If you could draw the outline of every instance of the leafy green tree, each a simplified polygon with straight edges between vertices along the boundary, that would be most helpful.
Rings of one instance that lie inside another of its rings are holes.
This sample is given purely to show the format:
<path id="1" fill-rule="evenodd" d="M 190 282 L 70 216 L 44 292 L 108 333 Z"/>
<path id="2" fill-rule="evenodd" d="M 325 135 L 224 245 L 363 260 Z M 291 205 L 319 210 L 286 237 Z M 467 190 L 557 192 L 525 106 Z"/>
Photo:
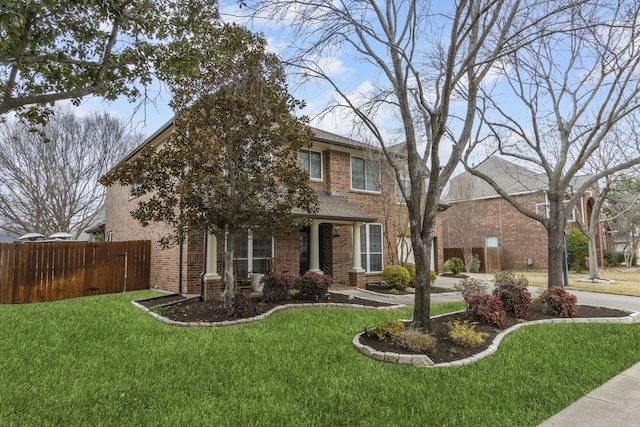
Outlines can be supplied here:
<path id="1" fill-rule="evenodd" d="M 582 271 L 586 266 L 586 260 L 589 254 L 588 241 L 586 236 L 576 227 L 572 227 L 567 234 L 566 243 L 568 264 L 570 268 L 578 272 Z"/>
<path id="2" fill-rule="evenodd" d="M 298 167 L 298 150 L 309 145 L 311 133 L 305 118 L 293 117 L 292 112 L 303 105 L 287 92 L 283 67 L 275 55 L 267 53 L 265 40 L 233 25 L 223 25 L 192 39 L 188 49 L 200 59 L 168 79 L 174 95 L 175 129 L 165 146 L 158 149 L 147 147 L 137 158 L 120 166 L 102 180 L 104 184 L 138 184 L 139 194 L 149 194 L 131 214 L 144 225 L 157 220 L 173 225 L 175 232 L 164 240 L 166 244 L 183 240 L 189 231 L 202 230 L 225 238 L 225 306 L 230 307 L 234 296 L 233 262 L 235 237 L 247 233 L 266 237 L 295 224 L 292 208 L 314 213 L 317 208 L 317 197 L 308 184 L 308 175 Z"/>
<path id="3" fill-rule="evenodd" d="M 93 94 L 110 100 L 123 95 L 133 101 L 141 96 L 140 84 L 144 85 L 150 83 L 154 70 L 166 67 L 165 58 L 166 47 L 178 40 L 184 40 L 183 34 L 191 34 L 204 27 L 200 23 L 217 21 L 217 1 L 211 0 L 127 0 L 121 1 L 109 0 L 47 1 L 14 0 L 2 3 L 0 18 L 0 116 L 13 110 L 33 123 L 44 123 L 52 111 L 49 107 L 53 102 L 68 99 L 77 105 L 82 97 Z"/>

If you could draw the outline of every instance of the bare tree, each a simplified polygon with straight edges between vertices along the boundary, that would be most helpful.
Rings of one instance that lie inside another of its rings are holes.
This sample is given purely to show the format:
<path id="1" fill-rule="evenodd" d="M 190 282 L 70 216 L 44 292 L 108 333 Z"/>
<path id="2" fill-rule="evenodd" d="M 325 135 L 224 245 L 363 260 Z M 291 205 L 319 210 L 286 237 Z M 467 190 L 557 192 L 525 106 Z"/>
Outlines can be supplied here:
<path id="1" fill-rule="evenodd" d="M 623 235 L 625 240 L 624 255 L 626 265 L 630 266 L 640 244 L 640 179 L 637 174 L 621 177 L 615 182 L 610 190 L 606 201 L 604 210 L 607 216 L 607 221 L 611 224 L 618 233 Z"/>
<path id="2" fill-rule="evenodd" d="M 76 237 L 99 215 L 104 202 L 104 189 L 97 180 L 126 153 L 142 140 L 142 136 L 130 134 L 122 122 L 106 113 L 95 114 L 79 119 L 68 109 L 56 109 L 53 117 L 46 126 L 37 128 L 38 132 L 32 132 L 29 125 L 14 121 L 7 122 L 0 127 L 0 216 L 5 220 L 1 228 L 8 232 L 18 235 L 28 232 L 37 232 L 48 235 L 61 231 L 74 233 Z"/>
<path id="3" fill-rule="evenodd" d="M 548 286 L 563 284 L 563 235 L 567 214 L 572 211 L 586 190 L 602 178 L 640 163 L 638 139 L 624 137 L 626 158 L 576 183 L 587 162 L 601 146 L 606 149 L 606 136 L 616 126 L 624 136 L 625 131 L 623 120 L 640 108 L 640 43 L 638 6 L 636 2 L 620 0 L 585 3 L 579 8 L 565 10 L 559 17 L 570 18 L 572 25 L 564 31 L 540 38 L 523 48 L 504 57 L 499 63 L 501 72 L 492 89 L 484 93 L 481 113 L 484 125 L 491 131 L 492 141 L 474 141 L 469 150 L 485 145 L 489 152 L 509 157 L 540 172 L 547 182 L 548 214 L 533 211 L 520 203 L 495 181 L 469 165 L 470 153 L 465 154 L 465 165 L 470 172 L 486 180 L 506 200 L 522 213 L 544 225 L 547 231 L 549 260 Z"/>
<path id="4" fill-rule="evenodd" d="M 474 246 L 478 244 L 477 237 L 480 226 L 480 218 L 482 211 L 480 204 L 473 200 L 476 196 L 476 186 L 474 182 L 477 178 L 471 175 L 462 173 L 453 179 L 447 197 L 447 202 L 452 205 L 447 209 L 446 220 L 449 226 L 448 231 L 453 239 L 460 245 L 462 249 L 466 272 L 470 272 L 473 261 L 474 263 L 472 250 Z"/>
<path id="5" fill-rule="evenodd" d="M 501 56 L 545 32 L 571 25 L 569 20 L 537 26 L 531 24 L 545 21 L 560 8 L 570 7 L 574 2 L 532 1 L 465 0 L 453 3 L 451 7 L 414 0 L 363 1 L 345 0 L 335 2 L 317 1 L 258 1 L 257 14 L 288 22 L 295 33 L 292 38 L 297 50 L 292 61 L 306 77 L 322 79 L 335 92 L 337 101 L 333 107 L 349 113 L 357 128 L 381 146 L 400 183 L 403 169 L 386 148 L 391 142 L 384 137 L 389 133 L 397 130 L 399 142 L 406 142 L 410 191 L 403 191 L 409 213 L 412 244 L 417 266 L 416 291 L 413 318 L 414 326 L 430 329 L 430 279 L 429 274 L 438 200 L 474 133 L 477 95 L 480 87 L 490 74 L 495 63 Z M 377 79 L 368 91 L 358 90 L 340 82 L 324 64 L 324 60 L 341 50 L 374 71 Z M 390 127 L 385 127 L 377 115 L 383 111 L 397 120 Z"/>

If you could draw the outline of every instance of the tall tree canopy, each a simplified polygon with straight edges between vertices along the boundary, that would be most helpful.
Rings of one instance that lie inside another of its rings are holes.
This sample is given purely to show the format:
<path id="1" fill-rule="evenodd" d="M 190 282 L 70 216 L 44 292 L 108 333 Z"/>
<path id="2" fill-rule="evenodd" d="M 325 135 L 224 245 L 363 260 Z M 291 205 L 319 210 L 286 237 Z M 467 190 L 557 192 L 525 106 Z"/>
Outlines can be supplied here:
<path id="1" fill-rule="evenodd" d="M 508 157 L 520 164 L 542 174 L 546 180 L 548 208 L 540 212 L 520 203 L 495 181 L 469 164 L 469 156 L 465 157 L 467 169 L 492 185 L 499 194 L 525 215 L 538 221 L 546 228 L 548 237 L 548 286 L 558 286 L 563 284 L 563 235 L 567 218 L 586 191 L 599 180 L 640 163 L 640 141 L 636 131 L 640 100 L 640 10 L 636 1 L 628 0 L 587 1 L 578 8 L 565 9 L 557 16 L 572 23 L 560 31 L 538 39 L 515 52 L 507 52 L 499 62 L 498 79 L 483 93 L 481 113 L 484 125 L 492 132 L 487 139 L 474 141 L 470 149 L 483 148 L 490 153 Z M 600 149 L 625 154 L 592 175 L 582 177 L 588 162 Z M 615 129 L 619 138 L 606 138 Z"/>
<path id="2" fill-rule="evenodd" d="M 175 128 L 167 143 L 159 149 L 148 148 L 138 157 L 118 167 L 103 179 L 103 183 L 137 184 L 139 194 L 148 194 L 148 198 L 143 198 L 132 215 L 144 224 L 154 221 L 162 221 L 172 225 L 175 231 L 166 241 L 181 241 L 189 231 L 201 230 L 226 239 L 225 268 L 225 304 L 230 304 L 233 297 L 233 265 L 235 236 L 246 233 L 262 236 L 269 235 L 295 224 L 290 210 L 297 208 L 309 212 L 316 211 L 317 197 L 308 184 L 308 175 L 298 167 L 299 149 L 310 145 L 311 132 L 304 118 L 297 118 L 292 113 L 303 105 L 288 93 L 282 64 L 275 55 L 267 53 L 265 40 L 233 25 L 225 25 L 212 28 L 201 37 L 192 38 L 188 49 L 199 59 L 192 62 L 193 68 L 184 68 L 184 73 L 175 73 L 168 80 L 174 94 Z"/>
<path id="3" fill-rule="evenodd" d="M 30 232 L 38 232 L 47 236 L 57 232 L 71 232 L 77 236 L 101 214 L 105 195 L 104 188 L 97 183 L 98 179 L 124 155 L 142 140 L 141 136 L 131 134 L 122 121 L 106 113 L 96 114 L 85 117 L 77 117 L 68 109 L 56 109 L 56 114 L 46 125 L 37 127 L 38 132 L 32 132 L 27 125 L 12 120 L 0 125 L 0 228 L 12 234 L 18 235 Z"/>
<path id="4" fill-rule="evenodd" d="M 10 111 L 16 111 L 33 122 L 43 123 L 51 111 L 47 106 L 55 101 L 70 99 L 77 104 L 83 96 L 93 94 L 112 100 L 121 95 L 133 100 L 141 97 L 141 86 L 150 83 L 154 71 L 166 67 L 166 46 L 202 28 L 200 23 L 217 20 L 217 2 L 213 0 L 90 0 L 70 1 L 15 0 L 2 3 L 0 18 L 0 116 Z"/>
<path id="5" fill-rule="evenodd" d="M 570 18 L 563 21 L 553 18 L 558 10 L 571 7 L 581 1 L 485 0 L 466 0 L 454 2 L 424 2 L 415 0 L 317 1 L 266 0 L 255 2 L 256 16 L 273 18 L 273 22 L 285 22 L 295 33 L 291 40 L 292 60 L 305 78 L 317 78 L 325 82 L 335 93 L 336 102 L 332 107 L 348 113 L 356 128 L 382 147 L 395 171 L 397 181 L 400 186 L 407 171 L 411 183 L 409 191 L 402 190 L 409 212 L 412 244 L 416 262 L 416 290 L 413 325 L 430 329 L 430 283 L 429 270 L 438 202 L 468 143 L 475 135 L 477 98 L 481 87 L 492 75 L 494 64 L 506 54 L 549 32 L 571 25 Z M 339 79 L 326 64 L 342 53 L 352 57 L 376 78 L 371 82 L 358 81 L 356 88 Z M 406 142 L 408 166 L 407 170 L 386 150 L 390 142 L 384 137 L 396 134 L 399 142 Z M 381 120 L 381 116 L 393 118 L 392 122 Z"/>

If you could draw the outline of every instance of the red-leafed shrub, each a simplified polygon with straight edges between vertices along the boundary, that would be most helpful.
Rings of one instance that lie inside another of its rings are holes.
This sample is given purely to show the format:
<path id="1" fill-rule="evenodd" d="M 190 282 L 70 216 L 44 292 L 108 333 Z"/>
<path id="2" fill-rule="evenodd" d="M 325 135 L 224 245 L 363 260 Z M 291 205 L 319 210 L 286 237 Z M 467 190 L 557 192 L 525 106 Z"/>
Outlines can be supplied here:
<path id="1" fill-rule="evenodd" d="M 496 296 L 488 294 L 470 294 L 465 299 L 468 313 L 476 320 L 482 323 L 489 324 L 500 328 L 504 327 L 505 311 L 502 301 Z"/>
<path id="2" fill-rule="evenodd" d="M 241 318 L 250 317 L 256 314 L 252 300 L 249 292 L 244 292 L 242 293 L 236 293 L 234 298 L 230 309 L 230 313 L 232 316 Z"/>
<path id="3" fill-rule="evenodd" d="M 499 298 L 502 301 L 506 314 L 521 319 L 526 319 L 527 317 L 531 299 L 531 294 L 525 286 L 510 282 L 498 283 L 494 289 L 493 294 Z"/>
<path id="4" fill-rule="evenodd" d="M 327 275 L 323 275 L 311 272 L 307 272 L 306 274 L 298 278 L 295 283 L 295 288 L 299 290 L 299 297 L 303 299 L 312 299 L 317 301 L 322 296 L 326 294 L 332 282 L 331 276 Z"/>
<path id="5" fill-rule="evenodd" d="M 290 297 L 289 291 L 293 289 L 296 279 L 296 277 L 288 273 L 283 273 L 281 274 L 272 272 L 262 277 L 261 281 L 263 285 L 263 300 L 266 302 L 276 302 L 288 300 Z"/>
<path id="6" fill-rule="evenodd" d="M 548 288 L 543 292 L 540 299 L 545 306 L 544 313 L 552 315 L 567 318 L 572 318 L 577 316 L 577 297 L 564 289 L 563 287 L 555 286 L 554 287 Z"/>

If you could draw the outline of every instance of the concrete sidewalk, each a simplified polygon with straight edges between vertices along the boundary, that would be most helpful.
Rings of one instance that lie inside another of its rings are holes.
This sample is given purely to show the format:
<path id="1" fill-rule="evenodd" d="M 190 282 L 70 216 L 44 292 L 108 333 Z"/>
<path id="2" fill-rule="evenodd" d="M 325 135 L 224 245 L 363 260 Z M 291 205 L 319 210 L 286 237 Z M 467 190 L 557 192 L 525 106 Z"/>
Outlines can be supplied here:
<path id="1" fill-rule="evenodd" d="M 640 362 L 623 372 L 558 413 L 540 425 L 542 427 L 581 427 L 585 426 L 594 427 L 635 427 L 640 426 Z"/>

